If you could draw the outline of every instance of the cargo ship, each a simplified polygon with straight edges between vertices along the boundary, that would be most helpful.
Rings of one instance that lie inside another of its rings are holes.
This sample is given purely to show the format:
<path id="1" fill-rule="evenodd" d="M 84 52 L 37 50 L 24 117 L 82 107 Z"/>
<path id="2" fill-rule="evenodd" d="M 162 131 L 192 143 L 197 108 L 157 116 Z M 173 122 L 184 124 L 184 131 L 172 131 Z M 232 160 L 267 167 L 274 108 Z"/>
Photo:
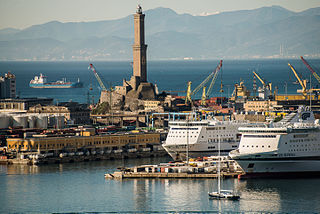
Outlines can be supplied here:
<path id="1" fill-rule="evenodd" d="M 29 86 L 32 88 L 79 88 L 83 87 L 83 83 L 78 79 L 78 81 L 76 82 L 71 82 L 66 80 L 66 78 L 64 78 L 55 82 L 47 82 L 46 76 L 45 76 L 41 73 L 40 72 L 40 76 L 36 76 L 30 81 Z"/>

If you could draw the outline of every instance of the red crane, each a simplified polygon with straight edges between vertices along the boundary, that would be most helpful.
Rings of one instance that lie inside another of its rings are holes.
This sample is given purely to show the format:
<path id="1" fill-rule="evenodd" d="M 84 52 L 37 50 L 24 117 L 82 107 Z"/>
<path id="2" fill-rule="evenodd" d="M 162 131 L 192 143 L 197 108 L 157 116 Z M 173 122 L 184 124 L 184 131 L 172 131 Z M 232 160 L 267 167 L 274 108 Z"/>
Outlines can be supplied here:
<path id="1" fill-rule="evenodd" d="M 107 91 L 107 90 L 101 79 L 96 71 L 96 70 L 93 64 L 90 64 L 88 68 L 90 70 L 92 70 L 95 76 L 99 83 L 101 88 L 103 91 Z"/>
<path id="2" fill-rule="evenodd" d="M 320 83 L 320 77 L 319 76 L 312 68 L 302 56 L 300 56 L 301 59 L 306 66 L 311 72 L 315 78 L 316 78 L 319 83 Z"/>

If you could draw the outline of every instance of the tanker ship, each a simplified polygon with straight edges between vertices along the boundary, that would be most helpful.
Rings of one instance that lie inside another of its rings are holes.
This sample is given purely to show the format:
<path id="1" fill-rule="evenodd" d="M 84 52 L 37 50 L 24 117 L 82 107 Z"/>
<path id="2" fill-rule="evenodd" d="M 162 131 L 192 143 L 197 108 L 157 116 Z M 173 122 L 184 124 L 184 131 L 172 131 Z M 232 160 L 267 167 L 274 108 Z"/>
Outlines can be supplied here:
<path id="1" fill-rule="evenodd" d="M 39 75 L 41 76 L 36 76 L 30 81 L 29 86 L 32 88 L 79 88 L 83 87 L 83 83 L 78 79 L 78 81 L 76 82 L 71 82 L 66 80 L 66 78 L 64 78 L 55 82 L 47 82 L 46 77 L 42 74 Z"/>

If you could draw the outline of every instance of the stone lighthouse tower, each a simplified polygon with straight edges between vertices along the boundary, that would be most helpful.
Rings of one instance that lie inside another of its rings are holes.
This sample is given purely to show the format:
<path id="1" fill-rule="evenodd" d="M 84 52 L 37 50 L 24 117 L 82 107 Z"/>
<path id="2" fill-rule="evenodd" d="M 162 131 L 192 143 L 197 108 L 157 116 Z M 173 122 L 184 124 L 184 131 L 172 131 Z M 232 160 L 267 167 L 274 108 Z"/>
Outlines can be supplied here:
<path id="1" fill-rule="evenodd" d="M 157 88 L 151 83 L 147 82 L 147 60 L 146 56 L 147 46 L 145 43 L 144 22 L 145 14 L 142 13 L 142 9 L 140 5 L 138 5 L 136 12 L 134 15 L 134 44 L 132 45 L 133 49 L 133 74 L 129 81 L 123 79 L 123 86 L 115 86 L 115 90 L 111 92 L 107 91 L 102 91 L 101 93 L 100 102 L 104 102 L 111 103 L 112 108 L 115 109 L 128 108 L 133 111 L 137 110 L 143 106 L 145 100 L 156 100 L 156 94 Z"/>
<path id="2" fill-rule="evenodd" d="M 138 5 L 136 13 L 134 15 L 134 34 L 133 55 L 133 76 L 138 77 L 139 80 L 140 78 L 140 82 L 147 82 L 147 60 L 146 56 L 147 46 L 145 43 L 144 22 L 145 14 L 142 13 L 142 9 L 140 5 Z"/>

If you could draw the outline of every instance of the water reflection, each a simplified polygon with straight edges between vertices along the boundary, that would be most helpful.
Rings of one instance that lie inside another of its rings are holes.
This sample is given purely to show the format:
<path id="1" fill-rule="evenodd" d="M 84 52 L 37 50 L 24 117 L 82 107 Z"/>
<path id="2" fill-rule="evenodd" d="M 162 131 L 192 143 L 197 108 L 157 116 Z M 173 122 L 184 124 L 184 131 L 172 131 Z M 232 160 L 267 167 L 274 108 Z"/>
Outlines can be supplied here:
<path id="1" fill-rule="evenodd" d="M 35 174 L 39 173 L 39 167 L 34 165 L 7 165 L 6 168 L 4 168 L 5 173 L 8 175 L 20 175 L 31 174 Z"/>
<path id="2" fill-rule="evenodd" d="M 281 212 L 281 200 L 279 192 L 277 188 L 274 188 L 272 184 L 267 182 L 259 182 L 259 180 L 249 180 L 245 181 L 241 181 L 236 185 L 240 192 L 241 192 L 240 209 L 241 210 L 261 212 Z"/>
<path id="3" fill-rule="evenodd" d="M 136 179 L 133 182 L 133 187 L 134 201 L 134 205 L 136 210 L 150 210 L 148 206 L 148 201 L 150 200 L 147 200 L 149 196 L 149 181 L 148 179 L 144 180 L 140 180 Z"/>
<path id="4" fill-rule="evenodd" d="M 242 193 L 241 208 L 243 210 L 247 210 L 251 207 L 255 207 L 257 211 L 258 210 L 263 211 L 280 212 L 284 210 L 288 210 L 292 212 L 320 212 L 320 203 L 314 203 L 314 200 L 320 200 L 320 194 L 319 179 L 308 178 L 306 179 L 258 179 L 242 181 L 239 183 L 239 187 Z"/>

